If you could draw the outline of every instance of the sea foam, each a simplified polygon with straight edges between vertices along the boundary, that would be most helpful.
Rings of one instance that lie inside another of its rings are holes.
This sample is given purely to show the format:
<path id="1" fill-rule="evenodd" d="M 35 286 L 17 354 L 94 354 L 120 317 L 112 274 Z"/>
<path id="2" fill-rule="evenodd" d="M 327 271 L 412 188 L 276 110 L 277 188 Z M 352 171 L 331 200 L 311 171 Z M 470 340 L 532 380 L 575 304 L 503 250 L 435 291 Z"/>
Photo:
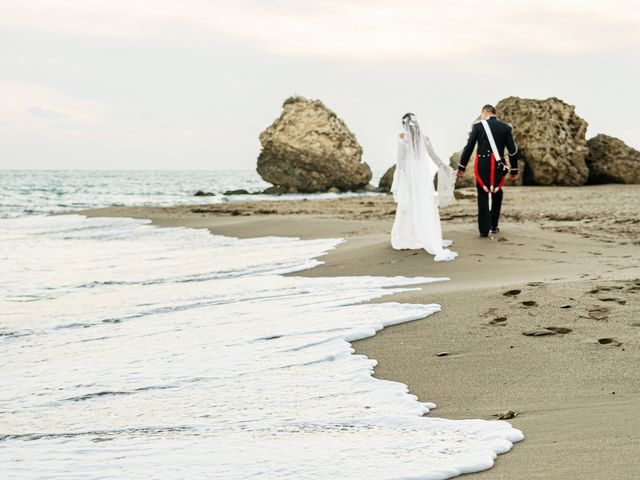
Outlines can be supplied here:
<path id="1" fill-rule="evenodd" d="M 3 478 L 126 479 L 263 478 L 407 478 L 442 479 L 491 467 L 497 453 L 507 452 L 523 435 L 506 422 L 475 420 L 455 421 L 423 416 L 435 405 L 420 402 L 403 384 L 372 378 L 375 361 L 355 354 L 349 342 L 373 335 L 385 326 L 425 318 L 441 309 L 437 304 L 361 303 L 443 279 L 365 276 L 318 278 L 284 275 L 318 265 L 318 258 L 341 243 L 339 239 L 303 240 L 288 238 L 233 239 L 187 228 L 156 228 L 144 221 L 128 219 L 89 219 L 74 215 L 0 220 L 0 337 L 4 363 L 0 375 L 0 468 Z"/>

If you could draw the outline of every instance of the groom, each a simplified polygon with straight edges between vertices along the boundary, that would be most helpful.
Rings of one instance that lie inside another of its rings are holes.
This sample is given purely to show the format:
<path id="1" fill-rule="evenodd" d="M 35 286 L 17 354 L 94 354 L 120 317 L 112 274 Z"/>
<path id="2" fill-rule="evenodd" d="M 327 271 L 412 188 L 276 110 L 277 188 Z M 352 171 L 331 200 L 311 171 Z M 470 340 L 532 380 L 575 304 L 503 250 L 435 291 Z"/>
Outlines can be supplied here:
<path id="1" fill-rule="evenodd" d="M 473 125 L 467 144 L 462 152 L 457 173 L 457 179 L 463 176 L 474 148 L 477 143 L 477 152 L 474 171 L 476 180 L 478 211 L 478 226 L 481 237 L 488 237 L 489 233 L 495 233 L 500 232 L 498 226 L 503 195 L 502 187 L 509 172 L 512 184 L 518 179 L 517 148 L 512 135 L 512 128 L 509 124 L 499 121 L 496 117 L 496 109 L 491 105 L 485 105 L 481 112 L 480 120 Z M 505 162 L 502 158 L 506 146 L 510 161 Z"/>

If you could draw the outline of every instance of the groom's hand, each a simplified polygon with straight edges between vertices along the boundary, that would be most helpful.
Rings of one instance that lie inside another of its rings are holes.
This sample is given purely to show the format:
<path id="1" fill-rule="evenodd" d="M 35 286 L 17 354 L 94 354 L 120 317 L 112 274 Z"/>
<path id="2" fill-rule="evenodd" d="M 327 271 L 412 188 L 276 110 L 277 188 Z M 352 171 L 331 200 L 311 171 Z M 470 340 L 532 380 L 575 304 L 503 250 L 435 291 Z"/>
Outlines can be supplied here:
<path id="1" fill-rule="evenodd" d="M 517 174 L 512 174 L 510 177 L 510 182 L 512 185 L 515 184 L 519 177 L 519 175 Z"/>
<path id="2" fill-rule="evenodd" d="M 457 170 L 456 177 L 458 179 L 459 179 L 463 177 L 465 172 L 461 170 Z"/>

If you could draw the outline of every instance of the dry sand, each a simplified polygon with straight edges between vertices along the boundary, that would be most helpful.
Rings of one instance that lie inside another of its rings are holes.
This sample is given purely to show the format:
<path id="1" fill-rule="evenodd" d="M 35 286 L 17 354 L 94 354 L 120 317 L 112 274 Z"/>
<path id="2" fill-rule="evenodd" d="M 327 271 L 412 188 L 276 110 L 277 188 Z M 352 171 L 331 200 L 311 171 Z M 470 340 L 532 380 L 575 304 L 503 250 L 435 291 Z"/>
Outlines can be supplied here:
<path id="1" fill-rule="evenodd" d="M 475 202 L 473 190 L 462 190 L 457 204 L 442 211 L 444 237 L 452 239 L 460 257 L 454 262 L 436 263 L 423 251 L 392 251 L 388 241 L 395 206 L 389 196 L 365 197 L 325 201 L 265 202 L 160 208 L 126 207 L 82 212 L 92 216 L 125 216 L 152 219 L 156 225 L 208 228 L 214 233 L 242 237 L 281 235 L 306 238 L 343 237 L 348 240 L 324 258 L 325 265 L 302 273 L 309 276 L 364 275 L 446 276 L 452 281 L 427 285 L 421 290 L 398 295 L 392 299 L 405 302 L 441 303 L 443 311 L 429 318 L 388 328 L 373 337 L 355 344 L 357 352 L 379 360 L 376 376 L 406 383 L 417 397 L 440 406 L 429 415 L 450 418 L 486 418 L 510 408 L 520 414 L 510 422 L 525 433 L 525 441 L 498 459 L 494 468 L 471 477 L 494 479 L 640 479 L 640 219 L 640 186 L 612 186 L 573 188 L 511 188 L 506 192 L 501 233 L 489 239 L 479 239 L 475 226 Z M 548 332 L 549 327 L 567 333 L 528 337 L 522 332 Z"/>

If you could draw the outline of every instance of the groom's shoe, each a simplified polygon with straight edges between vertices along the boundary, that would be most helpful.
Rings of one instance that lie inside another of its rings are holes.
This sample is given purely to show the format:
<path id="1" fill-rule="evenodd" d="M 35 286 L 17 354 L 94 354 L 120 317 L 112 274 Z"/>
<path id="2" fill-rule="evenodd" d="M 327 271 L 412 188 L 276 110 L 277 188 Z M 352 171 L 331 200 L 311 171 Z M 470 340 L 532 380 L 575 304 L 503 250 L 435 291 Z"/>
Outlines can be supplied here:
<path id="1" fill-rule="evenodd" d="M 496 228 L 492 228 L 490 231 L 491 234 L 496 234 L 500 232 L 499 228 L 497 226 Z"/>
<path id="2" fill-rule="evenodd" d="M 486 238 L 490 235 L 486 234 L 482 234 L 482 233 L 478 236 L 481 238 Z"/>

